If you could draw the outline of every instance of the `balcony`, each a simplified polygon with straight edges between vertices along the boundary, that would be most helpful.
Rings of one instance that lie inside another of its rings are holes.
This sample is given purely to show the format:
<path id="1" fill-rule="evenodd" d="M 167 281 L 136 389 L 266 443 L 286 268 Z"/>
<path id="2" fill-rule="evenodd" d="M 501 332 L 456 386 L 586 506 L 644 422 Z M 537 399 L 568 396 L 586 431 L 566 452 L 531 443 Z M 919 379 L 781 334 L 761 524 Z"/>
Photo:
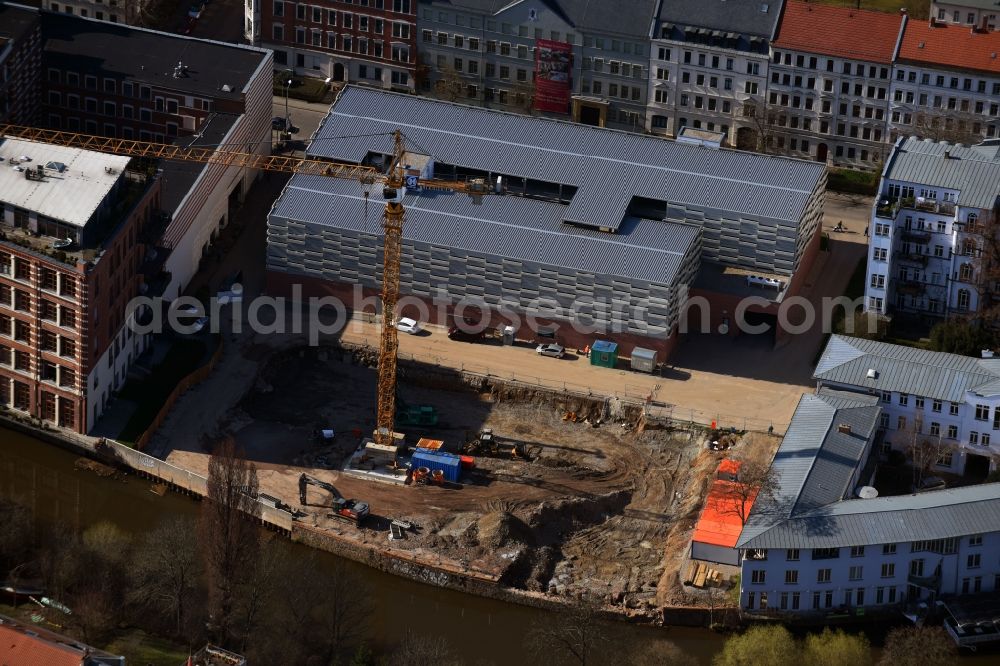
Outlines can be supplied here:
<path id="1" fill-rule="evenodd" d="M 919 253 L 906 253 L 898 251 L 894 253 L 894 255 L 898 261 L 906 263 L 918 265 L 926 267 L 929 261 L 930 255 Z"/>
<path id="2" fill-rule="evenodd" d="M 900 294 L 915 296 L 923 295 L 926 291 L 926 285 L 921 282 L 913 280 L 897 280 L 896 285 L 896 292 Z"/>
<path id="3" fill-rule="evenodd" d="M 903 229 L 901 233 L 901 237 L 904 242 L 908 242 L 920 244 L 926 244 L 930 242 L 931 238 L 931 232 L 925 230 Z"/>

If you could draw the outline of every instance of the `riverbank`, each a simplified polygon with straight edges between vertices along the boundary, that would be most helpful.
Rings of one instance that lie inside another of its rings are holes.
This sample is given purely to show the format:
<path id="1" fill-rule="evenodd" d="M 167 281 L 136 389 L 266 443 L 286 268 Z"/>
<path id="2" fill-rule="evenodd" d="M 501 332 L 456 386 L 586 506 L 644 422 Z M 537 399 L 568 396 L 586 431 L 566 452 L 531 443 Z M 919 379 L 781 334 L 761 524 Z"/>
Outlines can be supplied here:
<path id="1" fill-rule="evenodd" d="M 504 569 L 477 566 L 477 562 L 436 552 L 431 548 L 397 548 L 386 542 L 384 534 L 358 531 L 338 524 L 312 525 L 293 519 L 289 513 L 262 503 L 260 518 L 263 524 L 288 536 L 291 540 L 373 568 L 380 571 L 418 582 L 500 601 L 551 610 L 564 609 L 575 604 L 582 596 L 577 594 L 554 595 L 546 592 L 521 589 L 503 583 Z M 50 430 L 39 430 L 26 423 L 14 422 L 11 427 L 71 451 L 87 455 L 107 464 L 113 464 L 136 475 L 166 483 L 173 490 L 200 498 L 206 493 L 204 476 L 112 442 L 104 443 Z M 635 604 L 606 605 L 607 616 L 632 622 L 692 626 L 708 626 L 713 616 L 708 608 L 681 606 L 670 607 L 665 617 L 663 607 L 648 604 L 640 608 Z M 507 550 L 509 557 L 533 557 L 535 549 L 516 544 L 517 548 Z M 392 487 L 393 493 L 422 491 Z M 719 608 L 713 617 L 719 618 Z"/>

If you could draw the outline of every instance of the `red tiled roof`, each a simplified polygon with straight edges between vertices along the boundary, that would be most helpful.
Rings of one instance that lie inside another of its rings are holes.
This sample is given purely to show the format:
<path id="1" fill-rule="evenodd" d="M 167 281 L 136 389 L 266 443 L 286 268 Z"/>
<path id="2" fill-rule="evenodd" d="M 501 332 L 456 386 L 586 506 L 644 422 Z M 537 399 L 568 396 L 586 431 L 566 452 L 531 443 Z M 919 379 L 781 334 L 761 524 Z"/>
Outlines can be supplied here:
<path id="1" fill-rule="evenodd" d="M 776 39 L 772 43 L 773 47 L 790 49 L 830 56 L 890 64 L 892 61 L 902 21 L 902 15 L 854 8 L 791 0 L 786 3 Z"/>
<path id="2" fill-rule="evenodd" d="M 734 492 L 735 483 L 717 478 L 714 482 L 706 500 L 705 506 L 693 532 L 692 541 L 731 548 L 735 546 L 743 527 L 740 517 L 736 509 L 739 498 Z M 756 495 L 744 504 L 743 515 L 748 515 Z"/>
<path id="3" fill-rule="evenodd" d="M 942 65 L 969 70 L 1000 72 L 1000 32 L 973 33 L 969 26 L 963 26 L 939 24 L 932 28 L 928 22 L 910 20 L 907 24 L 899 55 L 900 60 Z"/>
<path id="4" fill-rule="evenodd" d="M 80 666 L 82 662 L 82 656 L 79 651 L 75 651 L 68 647 L 49 642 L 39 637 L 32 636 L 8 626 L 0 625 L 0 666 Z"/>

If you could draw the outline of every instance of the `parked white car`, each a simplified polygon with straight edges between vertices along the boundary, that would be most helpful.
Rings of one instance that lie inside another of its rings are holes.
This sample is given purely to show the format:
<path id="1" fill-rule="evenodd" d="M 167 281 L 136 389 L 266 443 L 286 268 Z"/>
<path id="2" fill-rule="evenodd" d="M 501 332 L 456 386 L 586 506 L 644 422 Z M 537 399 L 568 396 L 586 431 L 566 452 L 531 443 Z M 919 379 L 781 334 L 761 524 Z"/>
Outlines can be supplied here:
<path id="1" fill-rule="evenodd" d="M 407 333 L 413 335 L 419 333 L 421 330 L 421 326 L 419 322 L 411 318 L 404 317 L 399 319 L 396 324 L 396 328 L 398 331 Z"/>
<path id="2" fill-rule="evenodd" d="M 563 346 L 552 343 L 547 344 L 541 344 L 537 346 L 536 351 L 539 355 L 547 356 L 555 358 L 561 358 L 565 355 L 565 350 Z"/>

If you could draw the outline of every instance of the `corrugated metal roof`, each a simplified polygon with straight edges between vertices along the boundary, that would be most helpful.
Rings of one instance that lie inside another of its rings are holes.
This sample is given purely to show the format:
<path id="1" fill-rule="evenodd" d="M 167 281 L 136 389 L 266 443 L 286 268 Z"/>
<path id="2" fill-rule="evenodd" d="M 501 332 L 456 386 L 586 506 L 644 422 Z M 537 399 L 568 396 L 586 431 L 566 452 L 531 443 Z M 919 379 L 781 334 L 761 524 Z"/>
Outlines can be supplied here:
<path id="1" fill-rule="evenodd" d="M 1000 195 L 1000 154 L 995 148 L 991 150 L 920 139 L 909 137 L 897 148 L 893 149 L 886 175 L 886 179 L 910 182 L 959 191 L 957 203 L 962 206 L 991 209 Z M 945 158 L 946 151 L 950 157 Z"/>
<path id="2" fill-rule="evenodd" d="M 661 4 L 659 19 L 669 25 L 675 24 L 757 35 L 768 38 L 773 34 L 781 13 L 782 0 L 772 0 L 765 2 L 761 0 L 670 0 Z"/>
<path id="3" fill-rule="evenodd" d="M 434 191 L 425 191 L 418 194 L 408 193 L 404 201 L 406 216 L 403 231 L 404 239 L 452 247 L 479 254 L 528 261 L 602 275 L 618 276 L 659 284 L 672 284 L 685 256 L 695 248 L 700 231 L 698 226 L 628 217 L 618 233 L 613 234 L 564 225 L 561 221 L 566 207 L 559 204 L 509 195 L 484 197 L 481 205 L 474 205 L 466 195 Z M 295 175 L 271 211 L 273 216 L 378 236 L 382 234 L 381 188 L 354 182 L 315 176 Z M 366 189 L 371 194 L 366 206 Z"/>
<path id="4" fill-rule="evenodd" d="M 549 8 L 572 27 L 592 33 L 613 33 L 632 36 L 637 38 L 648 37 L 650 23 L 658 3 L 653 0 L 630 0 L 626 11 L 615 2 L 595 2 L 591 0 L 541 0 L 541 12 Z M 420 4 L 444 10 L 464 10 L 497 16 L 506 10 L 522 3 L 518 0 L 420 0 Z"/>
<path id="5" fill-rule="evenodd" d="M 430 155 L 438 162 L 487 172 L 579 187 L 567 213 L 571 220 L 615 227 L 634 196 L 691 207 L 775 220 L 782 226 L 797 229 L 809 197 L 823 177 L 824 166 L 813 162 L 725 150 L 713 150 L 654 137 L 507 113 L 347 85 L 318 130 L 309 149 L 310 155 L 360 163 L 369 153 L 392 154 L 390 131 L 403 130 L 408 148 Z"/>
<path id="6" fill-rule="evenodd" d="M 819 508 L 807 514 L 786 520 L 754 533 L 742 532 L 738 546 L 743 548 L 826 548 L 897 543 L 946 538 L 1000 531 L 1000 484 L 990 483 L 916 494 L 870 499 L 852 499 Z"/>
<path id="7" fill-rule="evenodd" d="M 741 544 L 791 518 L 840 501 L 852 493 L 851 482 L 857 468 L 865 463 L 864 457 L 875 430 L 880 412 L 875 396 L 854 395 L 843 392 L 823 392 L 802 396 L 771 466 L 777 477 L 778 488 L 773 498 L 762 498 L 756 503 L 740 538 Z M 851 432 L 840 432 L 840 425 L 848 426 Z"/>
<path id="8" fill-rule="evenodd" d="M 923 397 L 961 403 L 966 392 L 973 391 L 985 396 L 996 395 L 1000 388 L 1000 359 L 979 359 L 960 355 L 929 351 L 847 336 L 833 335 L 822 355 L 813 376 L 816 380 L 877 390 L 908 393 Z M 876 370 L 876 379 L 868 379 L 869 370 Z"/>

